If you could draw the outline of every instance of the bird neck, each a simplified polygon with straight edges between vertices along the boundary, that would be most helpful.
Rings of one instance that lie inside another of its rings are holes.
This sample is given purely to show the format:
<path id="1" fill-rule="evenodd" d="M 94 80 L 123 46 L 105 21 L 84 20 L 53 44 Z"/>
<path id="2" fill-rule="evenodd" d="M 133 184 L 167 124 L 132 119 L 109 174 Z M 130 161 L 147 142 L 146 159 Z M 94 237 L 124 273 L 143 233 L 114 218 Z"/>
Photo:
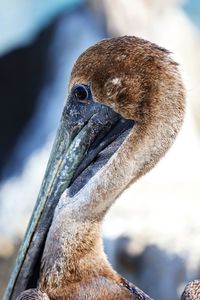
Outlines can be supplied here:
<path id="1" fill-rule="evenodd" d="M 49 231 L 43 254 L 39 285 L 40 288 L 53 298 L 60 297 L 62 298 L 60 293 L 69 293 L 71 288 L 73 290 L 75 286 L 80 283 L 89 281 L 93 278 L 101 277 L 108 278 L 116 282 L 120 281 L 120 277 L 111 267 L 103 251 L 100 229 L 100 221 L 87 221 L 80 218 L 75 214 L 69 211 L 68 210 L 67 216 L 62 209 L 55 215 L 53 223 Z M 63 222 L 63 218 L 65 218 L 65 222 Z"/>

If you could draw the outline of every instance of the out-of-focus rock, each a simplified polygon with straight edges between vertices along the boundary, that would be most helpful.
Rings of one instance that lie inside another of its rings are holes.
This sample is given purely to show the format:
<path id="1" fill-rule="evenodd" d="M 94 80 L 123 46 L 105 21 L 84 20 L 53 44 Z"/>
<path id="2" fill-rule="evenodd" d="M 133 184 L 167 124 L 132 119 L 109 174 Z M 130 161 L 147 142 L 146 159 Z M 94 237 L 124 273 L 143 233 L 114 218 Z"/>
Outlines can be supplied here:
<path id="1" fill-rule="evenodd" d="M 164 249 L 159 248 L 157 245 L 153 245 L 149 244 L 139 251 L 135 251 L 136 247 L 135 246 L 134 237 L 133 239 L 122 237 L 117 240 L 117 254 L 116 252 L 117 260 L 117 268 L 122 272 L 126 271 L 126 277 L 131 281 L 141 285 L 147 293 L 151 293 L 151 297 L 154 299 L 164 300 L 167 298 L 173 300 L 180 299 L 180 289 L 182 288 L 182 284 L 186 278 L 186 267 L 183 258 L 175 253 L 168 252 Z"/>
<path id="2" fill-rule="evenodd" d="M 30 1 L 22 0 L 14 0 L 8 1 L 6 0 L 2 0 L 0 4 L 1 36 L 0 34 L 0 54 L 4 54 L 11 51 L 16 48 L 29 44 L 37 35 L 41 30 L 41 28 L 48 26 L 55 17 L 65 9 L 70 9 L 83 2 L 83 0 L 56 0 L 58 1 L 46 0 L 45 2 L 38 0 L 28 0 Z"/>

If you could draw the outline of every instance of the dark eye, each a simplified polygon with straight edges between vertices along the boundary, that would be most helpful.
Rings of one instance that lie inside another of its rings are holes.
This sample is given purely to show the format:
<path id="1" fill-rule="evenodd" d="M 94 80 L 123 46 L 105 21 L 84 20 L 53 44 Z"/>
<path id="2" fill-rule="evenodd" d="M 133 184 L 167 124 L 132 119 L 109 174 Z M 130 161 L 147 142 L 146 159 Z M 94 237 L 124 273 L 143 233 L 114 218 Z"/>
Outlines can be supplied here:
<path id="1" fill-rule="evenodd" d="M 88 92 L 85 86 L 83 85 L 78 85 L 74 90 L 74 94 L 75 96 L 78 100 L 83 102 L 87 100 L 88 96 Z"/>

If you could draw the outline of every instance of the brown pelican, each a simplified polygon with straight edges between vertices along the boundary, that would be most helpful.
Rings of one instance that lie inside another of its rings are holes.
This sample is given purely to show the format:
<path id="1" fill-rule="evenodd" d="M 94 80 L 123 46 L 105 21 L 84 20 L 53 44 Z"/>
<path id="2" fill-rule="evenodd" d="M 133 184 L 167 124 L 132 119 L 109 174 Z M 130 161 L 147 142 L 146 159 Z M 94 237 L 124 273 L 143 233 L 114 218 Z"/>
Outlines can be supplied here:
<path id="1" fill-rule="evenodd" d="M 69 85 L 68 96 L 63 112 L 60 125 L 35 209 L 22 244 L 11 279 L 3 300 L 17 299 L 47 299 L 58 300 L 105 299 L 110 300 L 119 299 L 146 300 L 150 298 L 135 286 L 124 279 L 112 269 L 103 251 L 101 237 L 101 223 L 106 213 L 119 194 L 131 183 L 135 181 L 151 169 L 167 151 L 173 142 L 182 124 L 184 113 L 184 90 L 177 64 L 171 59 L 168 51 L 156 45 L 142 39 L 127 36 L 117 38 L 105 39 L 90 48 L 79 57 L 73 68 Z"/>

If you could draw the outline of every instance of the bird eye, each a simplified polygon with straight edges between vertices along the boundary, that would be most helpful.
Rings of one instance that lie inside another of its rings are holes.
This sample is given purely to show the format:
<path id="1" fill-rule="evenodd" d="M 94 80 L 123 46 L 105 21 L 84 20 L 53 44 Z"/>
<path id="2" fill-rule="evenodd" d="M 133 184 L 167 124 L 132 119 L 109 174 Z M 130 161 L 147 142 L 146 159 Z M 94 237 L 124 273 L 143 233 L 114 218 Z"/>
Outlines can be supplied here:
<path id="1" fill-rule="evenodd" d="M 80 101 L 85 102 L 83 101 L 87 100 L 88 96 L 88 92 L 85 86 L 83 85 L 78 85 L 74 90 L 74 94 L 76 98 Z"/>

